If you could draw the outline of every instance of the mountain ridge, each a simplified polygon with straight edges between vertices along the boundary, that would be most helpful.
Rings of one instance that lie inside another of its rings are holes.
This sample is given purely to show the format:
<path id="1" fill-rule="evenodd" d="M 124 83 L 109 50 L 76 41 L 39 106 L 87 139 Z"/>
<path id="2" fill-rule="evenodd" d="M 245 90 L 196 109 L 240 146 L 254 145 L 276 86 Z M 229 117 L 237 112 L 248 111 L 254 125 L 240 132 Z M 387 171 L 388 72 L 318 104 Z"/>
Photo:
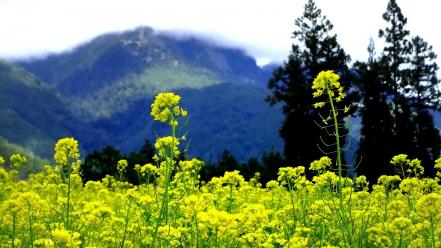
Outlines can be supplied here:
<path id="1" fill-rule="evenodd" d="M 78 135 L 86 153 L 112 145 L 125 152 L 138 150 L 145 139 L 154 140 L 157 134 L 162 132 L 162 127 L 150 120 L 148 109 L 155 94 L 161 91 L 174 91 L 182 95 L 183 106 L 188 105 L 191 118 L 188 126 L 191 140 L 189 155 L 214 161 L 227 148 L 241 161 L 245 161 L 251 156 L 260 157 L 261 152 L 274 148 L 281 150 L 281 141 L 277 133 L 282 120 L 280 108 L 272 108 L 264 100 L 269 93 L 265 86 L 271 72 L 257 66 L 256 61 L 242 50 L 216 46 L 192 37 L 185 39 L 176 39 L 171 36 L 155 33 L 151 28 L 139 28 L 131 31 L 102 35 L 68 52 L 34 60 L 19 61 L 18 64 L 41 79 L 41 83 L 50 86 L 63 106 L 76 124 L 74 128 L 67 129 L 63 134 Z"/>

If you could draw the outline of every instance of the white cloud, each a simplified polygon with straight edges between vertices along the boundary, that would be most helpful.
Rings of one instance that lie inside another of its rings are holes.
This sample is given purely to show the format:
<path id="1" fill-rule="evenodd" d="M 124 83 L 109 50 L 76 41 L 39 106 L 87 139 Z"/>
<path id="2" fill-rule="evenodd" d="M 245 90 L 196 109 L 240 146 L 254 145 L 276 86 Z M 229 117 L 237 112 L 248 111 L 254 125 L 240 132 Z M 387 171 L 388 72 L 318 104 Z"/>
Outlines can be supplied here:
<path id="1" fill-rule="evenodd" d="M 11 58 L 33 56 L 50 52 L 60 52 L 101 34 L 112 31 L 120 31 L 144 25 L 163 30 L 183 30 L 200 34 L 231 46 L 237 46 L 243 48 L 260 62 L 272 60 L 280 61 L 286 59 L 292 43 L 291 35 L 294 29 L 294 20 L 302 13 L 305 0 L 253 0 L 225 0 L 219 1 L 189 0 L 183 1 L 175 0 L 40 0 L 0 0 L 0 57 Z M 387 0 L 370 1 L 352 0 L 317 0 L 317 4 L 334 25 L 340 43 L 352 56 L 354 61 L 367 58 L 366 48 L 370 37 L 377 37 L 378 29 L 384 26 L 381 16 L 387 5 Z M 408 27 L 413 35 L 419 34 L 434 46 L 435 51 L 441 55 L 441 38 L 439 32 L 433 31 L 437 23 L 441 23 L 441 17 L 435 12 L 440 9 L 436 0 L 415 1 L 401 0 L 402 9 L 409 22 Z"/>

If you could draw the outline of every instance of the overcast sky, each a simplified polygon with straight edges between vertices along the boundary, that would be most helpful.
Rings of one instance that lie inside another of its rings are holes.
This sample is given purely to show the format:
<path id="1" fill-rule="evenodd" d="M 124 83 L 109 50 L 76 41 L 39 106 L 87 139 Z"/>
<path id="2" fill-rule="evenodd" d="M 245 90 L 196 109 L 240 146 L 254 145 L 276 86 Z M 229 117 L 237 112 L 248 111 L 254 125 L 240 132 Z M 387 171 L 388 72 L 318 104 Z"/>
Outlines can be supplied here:
<path id="1" fill-rule="evenodd" d="M 144 25 L 150 26 L 158 30 L 189 32 L 215 40 L 221 44 L 242 48 L 261 63 L 272 61 L 282 61 L 286 59 L 292 43 L 291 35 L 294 29 L 294 20 L 302 14 L 305 0 L 194 0 L 42 0 L 0 0 L 0 58 L 20 58 L 45 54 L 49 52 L 59 52 L 73 47 L 98 35 L 112 31 L 121 31 Z M 334 31 L 338 36 L 339 42 L 354 60 L 364 60 L 367 56 L 366 48 L 370 37 L 377 38 L 378 30 L 386 25 L 382 17 L 387 5 L 388 0 L 316 0 L 317 4 L 334 25 Z M 420 35 L 434 47 L 435 52 L 441 56 L 441 34 L 439 27 L 441 20 L 439 0 L 397 0 L 404 14 L 408 19 L 407 28 L 411 31 L 411 35 Z M 378 50 L 381 44 L 377 43 Z"/>

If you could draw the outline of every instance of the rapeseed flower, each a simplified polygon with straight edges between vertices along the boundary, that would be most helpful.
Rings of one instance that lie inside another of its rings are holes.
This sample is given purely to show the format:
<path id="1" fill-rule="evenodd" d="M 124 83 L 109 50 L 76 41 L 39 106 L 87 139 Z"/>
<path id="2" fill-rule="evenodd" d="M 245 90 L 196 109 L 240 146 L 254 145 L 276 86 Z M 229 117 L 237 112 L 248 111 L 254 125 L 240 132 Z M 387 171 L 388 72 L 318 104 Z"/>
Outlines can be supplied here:
<path id="1" fill-rule="evenodd" d="M 173 127 L 178 125 L 177 117 L 181 116 L 186 118 L 187 114 L 187 111 L 179 106 L 179 104 L 181 97 L 170 92 L 166 92 L 164 93 L 160 93 L 156 96 L 154 101 L 151 106 L 151 114 L 155 120 L 165 123 L 166 122 Z"/>
<path id="2" fill-rule="evenodd" d="M 10 156 L 10 160 L 11 164 L 15 167 L 18 167 L 23 164 L 27 162 L 29 160 L 26 157 L 20 154 L 16 153 L 15 153 Z M 0 164 L 2 164 L 1 162 L 0 160 Z"/>
<path id="3" fill-rule="evenodd" d="M 178 139 L 174 137 L 168 136 L 164 137 L 161 137 L 157 139 L 154 145 L 156 149 L 158 152 L 159 157 L 166 158 L 171 156 L 175 157 L 179 156 L 180 152 L 178 148 L 180 143 Z"/>
<path id="4" fill-rule="evenodd" d="M 313 93 L 313 97 L 316 98 L 326 94 L 333 98 L 337 102 L 342 101 L 345 96 L 343 92 L 344 90 L 343 86 L 339 83 L 340 76 L 333 71 L 329 70 L 320 72 L 314 80 L 312 85 Z M 327 102 L 320 101 L 312 105 L 316 108 L 321 108 L 325 106 Z"/>

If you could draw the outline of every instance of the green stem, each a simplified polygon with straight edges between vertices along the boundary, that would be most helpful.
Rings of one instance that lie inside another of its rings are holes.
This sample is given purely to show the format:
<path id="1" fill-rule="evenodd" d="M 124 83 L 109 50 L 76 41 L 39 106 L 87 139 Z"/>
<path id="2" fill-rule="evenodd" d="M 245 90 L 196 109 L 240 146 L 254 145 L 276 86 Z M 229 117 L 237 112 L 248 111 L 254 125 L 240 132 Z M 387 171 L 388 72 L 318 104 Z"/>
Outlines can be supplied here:
<path id="1" fill-rule="evenodd" d="M 436 247 L 435 244 L 436 246 L 435 237 L 435 225 L 433 220 L 433 216 L 431 214 L 430 218 L 431 228 L 431 237 L 432 235 L 431 239 L 432 247 Z"/>
<path id="2" fill-rule="evenodd" d="M 67 202 L 66 219 L 66 230 L 70 230 L 69 216 L 70 214 L 70 199 L 71 183 L 71 178 L 70 173 L 69 171 L 68 180 L 68 187 L 67 198 Z"/>
<path id="3" fill-rule="evenodd" d="M 32 248 L 33 246 L 33 236 L 32 221 L 32 215 L 30 214 L 29 216 L 29 226 L 30 242 Z M 28 212 L 31 213 L 31 207 L 30 204 L 28 209 L 30 211 Z"/>
<path id="4" fill-rule="evenodd" d="M 129 217 L 129 213 L 131 205 L 131 201 L 129 199 L 129 203 L 126 216 L 125 221 L 125 225 L 123 237 L 120 247 L 123 248 L 124 246 L 127 230 Z"/>
<path id="5" fill-rule="evenodd" d="M 339 186 L 339 196 L 341 205 L 343 203 L 342 192 L 342 168 L 341 153 L 340 140 L 338 123 L 337 116 L 337 112 L 335 108 L 332 96 L 332 92 L 329 88 L 329 84 L 326 84 L 329 100 L 331 107 L 333 116 L 335 133 L 336 142 L 337 150 L 337 164 L 338 168 Z"/>
<path id="6" fill-rule="evenodd" d="M 231 183 L 230 186 L 229 196 L 227 210 L 228 213 L 231 213 L 232 204 L 233 200 L 233 196 L 232 191 L 233 193 L 233 187 Z"/>
<path id="7" fill-rule="evenodd" d="M 13 224 L 12 239 L 12 248 L 16 247 L 15 246 L 15 241 L 16 225 L 16 214 L 14 214 L 13 217 Z"/>
<path id="8" fill-rule="evenodd" d="M 176 128 L 175 126 L 171 126 L 172 136 L 172 143 L 171 145 L 169 154 L 170 158 L 169 162 L 166 163 L 165 180 L 165 191 L 163 196 L 162 203 L 158 219 L 155 226 L 155 230 L 153 234 L 153 240 L 152 244 L 155 244 L 157 237 L 157 235 L 158 229 L 164 218 L 166 223 L 168 222 L 168 201 L 169 203 L 168 194 L 169 188 L 172 171 L 172 167 L 174 162 L 174 152 L 175 142 L 176 132 Z M 171 123 L 175 120 L 173 114 L 171 117 Z"/>
<path id="9" fill-rule="evenodd" d="M 293 222 L 292 231 L 291 229 L 292 233 L 291 234 L 295 233 L 294 232 L 294 227 L 296 224 L 295 209 L 295 202 L 293 192 L 293 190 L 289 179 L 288 182 L 288 188 L 290 196 L 290 199 L 292 207 L 292 218 Z"/>

